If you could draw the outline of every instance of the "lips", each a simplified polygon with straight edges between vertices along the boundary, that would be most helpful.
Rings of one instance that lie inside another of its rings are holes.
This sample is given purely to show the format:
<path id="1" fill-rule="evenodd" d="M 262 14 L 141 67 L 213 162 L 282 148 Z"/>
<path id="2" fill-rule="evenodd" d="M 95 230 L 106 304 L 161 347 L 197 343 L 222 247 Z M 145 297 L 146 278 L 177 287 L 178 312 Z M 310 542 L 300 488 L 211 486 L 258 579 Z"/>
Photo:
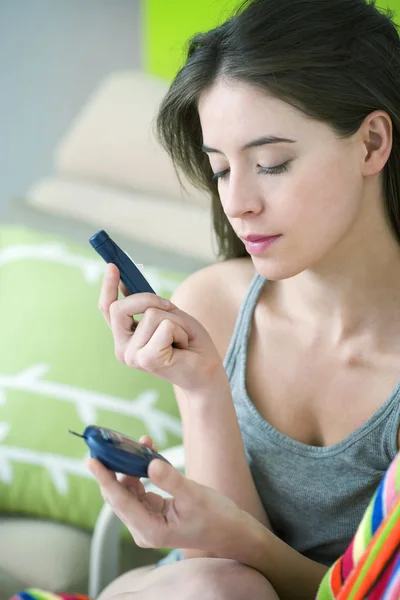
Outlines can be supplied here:
<path id="1" fill-rule="evenodd" d="M 269 236 L 255 237 L 251 236 L 251 237 L 244 238 L 245 241 L 252 243 L 257 242 L 264 241 L 274 236 Z"/>
<path id="2" fill-rule="evenodd" d="M 243 241 L 252 243 L 255 242 L 263 241 L 268 240 L 268 239 L 277 237 L 277 235 L 271 235 L 267 236 L 263 235 L 258 235 L 257 234 L 253 235 L 243 236 L 242 239 Z"/>
<path id="3" fill-rule="evenodd" d="M 247 252 L 252 255 L 258 255 L 263 254 L 273 245 L 274 245 L 281 236 L 282 235 L 277 235 L 273 236 L 265 236 L 257 239 L 255 235 L 251 242 L 249 239 L 249 235 L 244 241 Z"/>

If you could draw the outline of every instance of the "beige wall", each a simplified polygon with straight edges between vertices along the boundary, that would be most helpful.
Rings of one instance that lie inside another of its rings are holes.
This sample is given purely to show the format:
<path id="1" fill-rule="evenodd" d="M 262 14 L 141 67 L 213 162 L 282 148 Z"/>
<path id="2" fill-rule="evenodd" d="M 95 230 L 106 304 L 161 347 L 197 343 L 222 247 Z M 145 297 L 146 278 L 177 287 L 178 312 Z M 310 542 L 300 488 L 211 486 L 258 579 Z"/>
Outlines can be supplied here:
<path id="1" fill-rule="evenodd" d="M 21 194 L 33 181 L 52 172 L 52 151 L 55 144 L 98 81 L 109 72 L 122 68 L 137 68 L 141 66 L 141 27 L 140 0 L 0 0 L 0 160 L 1 169 L 0 184 L 0 207 L 8 198 Z"/>

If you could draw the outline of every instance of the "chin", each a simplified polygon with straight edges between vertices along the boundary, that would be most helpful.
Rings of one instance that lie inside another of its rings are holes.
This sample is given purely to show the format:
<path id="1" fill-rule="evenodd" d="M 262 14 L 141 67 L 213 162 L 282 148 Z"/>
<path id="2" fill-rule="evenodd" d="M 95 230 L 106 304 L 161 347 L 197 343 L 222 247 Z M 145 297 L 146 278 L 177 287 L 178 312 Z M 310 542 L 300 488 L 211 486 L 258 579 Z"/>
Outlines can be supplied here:
<path id="1" fill-rule="evenodd" d="M 301 273 L 305 270 L 304 266 L 287 262 L 270 259 L 266 259 L 262 257 L 252 257 L 254 267 L 259 274 L 264 278 L 271 281 L 279 281 L 292 278 Z"/>

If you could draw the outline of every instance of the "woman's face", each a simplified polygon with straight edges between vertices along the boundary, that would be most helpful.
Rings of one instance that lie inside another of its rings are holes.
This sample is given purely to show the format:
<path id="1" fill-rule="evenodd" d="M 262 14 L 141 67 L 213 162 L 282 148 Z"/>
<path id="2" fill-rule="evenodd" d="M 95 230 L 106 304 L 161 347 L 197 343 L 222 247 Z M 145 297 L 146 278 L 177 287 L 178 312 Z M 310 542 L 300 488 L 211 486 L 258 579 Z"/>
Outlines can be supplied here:
<path id="1" fill-rule="evenodd" d="M 316 265 L 330 254 L 351 232 L 360 216 L 363 203 L 363 177 L 360 169 L 362 149 L 355 136 L 340 140 L 327 125 L 308 118 L 302 113 L 286 103 L 270 96 L 245 83 L 219 80 L 202 94 L 198 106 L 205 150 L 208 154 L 213 173 L 220 173 L 218 188 L 223 209 L 237 235 L 280 236 L 274 243 L 260 253 L 252 256 L 255 267 L 262 276 L 274 280 L 288 278 Z M 245 145 L 265 137 L 282 138 L 289 141 L 256 145 L 243 149 Z"/>

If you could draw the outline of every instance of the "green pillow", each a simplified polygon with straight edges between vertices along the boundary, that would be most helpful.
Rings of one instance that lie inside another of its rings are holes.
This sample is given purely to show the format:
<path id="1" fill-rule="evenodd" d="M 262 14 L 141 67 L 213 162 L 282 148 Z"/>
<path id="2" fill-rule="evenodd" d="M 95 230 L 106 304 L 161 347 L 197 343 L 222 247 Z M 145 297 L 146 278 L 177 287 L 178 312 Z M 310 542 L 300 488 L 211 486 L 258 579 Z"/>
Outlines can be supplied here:
<path id="1" fill-rule="evenodd" d="M 112 334 L 98 309 L 98 300 L 105 264 L 89 245 L 77 244 L 61 237 L 43 233 L 31 228 L 2 225 L 0 229 L 0 512 L 16 513 L 52 519 L 92 530 L 103 503 L 98 486 L 82 462 L 88 455 L 87 444 L 66 432 L 68 428 L 81 433 L 87 424 L 96 424 L 111 428 L 136 438 L 145 433 L 152 436 L 160 451 L 182 442 L 179 414 L 171 384 L 157 377 L 122 365 L 115 357 Z M 169 271 L 145 264 L 143 272 L 157 293 L 167 299 L 188 273 Z"/>

